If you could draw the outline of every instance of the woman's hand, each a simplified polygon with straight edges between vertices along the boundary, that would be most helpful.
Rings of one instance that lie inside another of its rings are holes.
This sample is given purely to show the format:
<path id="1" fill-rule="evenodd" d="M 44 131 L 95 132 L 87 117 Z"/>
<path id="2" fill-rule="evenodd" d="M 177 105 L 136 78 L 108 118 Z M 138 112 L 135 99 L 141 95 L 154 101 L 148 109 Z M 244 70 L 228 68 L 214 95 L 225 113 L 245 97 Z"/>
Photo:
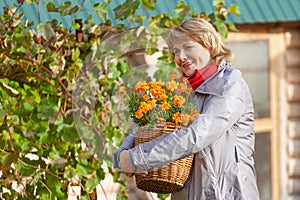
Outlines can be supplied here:
<path id="1" fill-rule="evenodd" d="M 133 176 L 134 174 L 138 174 L 147 175 L 148 173 L 149 172 L 144 172 L 140 170 L 135 166 L 134 165 L 130 160 L 130 152 L 128 150 L 124 150 L 120 153 L 120 157 L 119 166 L 122 172 L 128 176 Z"/>

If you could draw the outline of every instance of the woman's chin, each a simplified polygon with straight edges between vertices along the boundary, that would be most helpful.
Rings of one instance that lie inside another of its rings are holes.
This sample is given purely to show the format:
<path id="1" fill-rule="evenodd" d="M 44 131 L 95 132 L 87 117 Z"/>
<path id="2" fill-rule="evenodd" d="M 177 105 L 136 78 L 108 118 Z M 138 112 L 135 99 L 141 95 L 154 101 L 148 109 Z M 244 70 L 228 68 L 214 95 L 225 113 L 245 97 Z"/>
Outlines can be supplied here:
<path id="1" fill-rule="evenodd" d="M 195 71 L 196 70 L 187 70 L 185 71 L 184 72 L 185 76 L 190 77 L 194 75 Z"/>

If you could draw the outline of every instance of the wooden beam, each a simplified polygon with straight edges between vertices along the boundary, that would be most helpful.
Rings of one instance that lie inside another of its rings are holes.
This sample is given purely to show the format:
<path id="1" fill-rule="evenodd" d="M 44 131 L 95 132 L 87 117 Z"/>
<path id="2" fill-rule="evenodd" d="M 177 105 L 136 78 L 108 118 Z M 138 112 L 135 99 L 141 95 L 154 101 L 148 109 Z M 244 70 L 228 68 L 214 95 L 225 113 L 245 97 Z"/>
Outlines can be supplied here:
<path id="1" fill-rule="evenodd" d="M 294 120 L 289 120 L 288 125 L 288 137 L 291 139 L 300 139 L 300 119 L 296 119 Z"/>
<path id="2" fill-rule="evenodd" d="M 300 83 L 298 84 L 288 84 L 287 87 L 287 98 L 288 102 L 295 102 L 299 101 L 300 103 Z M 299 80 L 300 78 L 300 73 L 299 75 Z"/>
<path id="3" fill-rule="evenodd" d="M 289 144 L 288 147 L 288 155 L 290 160 L 293 160 L 291 159 L 296 158 L 298 162 L 297 164 L 298 168 L 297 167 L 298 171 L 298 175 L 300 176 L 300 139 L 290 139 L 288 143 Z"/>
<path id="4" fill-rule="evenodd" d="M 292 68 L 290 67 L 295 67 L 300 68 L 300 48 L 289 48 L 287 52 L 286 53 L 286 57 L 287 67 Z"/>
<path id="5" fill-rule="evenodd" d="M 284 56 L 286 52 L 285 40 L 284 33 L 273 33 L 275 34 L 269 35 L 270 40 L 269 41 L 270 82 L 270 97 L 271 119 L 272 120 L 271 124 L 272 128 L 271 135 L 271 164 L 272 168 L 271 172 L 272 192 L 272 200 L 280 200 L 282 196 L 286 196 L 285 192 L 286 188 L 281 185 L 285 185 L 286 181 L 286 152 L 285 148 L 286 142 L 286 126 L 287 121 L 285 113 L 286 96 L 285 91 L 285 77 L 284 77 L 286 68 Z"/>
<path id="6" fill-rule="evenodd" d="M 289 68 L 287 71 L 287 76 L 286 78 L 288 83 L 300 83 L 300 66 L 297 68 Z"/>
<path id="7" fill-rule="evenodd" d="M 300 118 L 300 102 L 293 102 L 289 104 L 288 109 L 288 116 L 291 120 L 292 119 Z"/>
<path id="8" fill-rule="evenodd" d="M 300 178 L 290 178 L 288 182 L 288 189 L 289 187 L 288 193 L 291 195 L 299 195 L 298 191 L 300 191 Z"/>
<path id="9" fill-rule="evenodd" d="M 260 119 L 255 119 L 254 126 L 254 130 L 256 134 L 262 133 L 269 132 L 272 130 L 272 123 L 270 118 L 258 118 Z"/>

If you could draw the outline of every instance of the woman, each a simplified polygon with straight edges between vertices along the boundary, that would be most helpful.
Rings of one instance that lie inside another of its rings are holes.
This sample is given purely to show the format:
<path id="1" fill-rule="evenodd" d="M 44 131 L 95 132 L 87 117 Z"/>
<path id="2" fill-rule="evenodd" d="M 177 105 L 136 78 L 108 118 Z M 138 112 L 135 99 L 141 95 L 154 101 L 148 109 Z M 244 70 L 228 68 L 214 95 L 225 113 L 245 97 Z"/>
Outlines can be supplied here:
<path id="1" fill-rule="evenodd" d="M 254 113 L 252 99 L 247 85 L 241 76 L 240 72 L 232 67 L 230 63 L 232 56 L 231 51 L 225 47 L 214 28 L 211 24 L 204 20 L 195 18 L 189 20 L 174 28 L 170 32 L 168 42 L 169 48 L 173 54 L 174 58 L 184 77 L 187 78 L 193 88 L 198 101 L 200 114 L 190 126 L 160 137 L 160 139 L 133 147 L 134 133 L 127 137 L 117 152 L 119 159 L 119 166 L 122 171 L 133 173 L 148 171 L 189 155 L 195 154 L 194 164 L 190 176 L 183 189 L 171 195 L 171 199 L 178 200 L 225 199 L 245 199 L 254 200 L 259 199 L 254 164 L 254 144 L 255 140 L 254 129 Z"/>

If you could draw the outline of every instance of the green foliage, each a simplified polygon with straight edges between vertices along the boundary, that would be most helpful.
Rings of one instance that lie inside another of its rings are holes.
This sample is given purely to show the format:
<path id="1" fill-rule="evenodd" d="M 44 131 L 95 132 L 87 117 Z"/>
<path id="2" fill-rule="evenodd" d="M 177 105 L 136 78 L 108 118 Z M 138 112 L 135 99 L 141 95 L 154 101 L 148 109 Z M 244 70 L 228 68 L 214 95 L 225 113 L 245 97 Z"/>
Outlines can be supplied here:
<path id="1" fill-rule="evenodd" d="M 25 14 L 17 11 L 26 4 L 38 4 L 39 0 L 20 0 L 18 4 L 11 8 L 6 7 L 0 17 L 0 174 L 0 193 L 4 199 L 67 199 L 68 185 L 79 185 L 82 190 L 82 199 L 91 199 L 93 191 L 101 180 L 105 178 L 103 166 L 107 166 L 115 181 L 122 183 L 117 199 L 126 199 L 125 182 L 119 179 L 119 173 L 112 171 L 110 154 L 121 142 L 125 133 L 120 120 L 113 114 L 118 111 L 118 107 L 112 104 L 113 92 L 120 79 L 131 68 L 130 64 L 122 60 L 122 52 L 113 44 L 101 42 L 111 35 L 118 34 L 124 31 L 129 31 L 130 23 L 142 25 L 146 19 L 141 13 L 146 10 L 154 11 L 156 0 L 127 0 L 122 4 L 113 9 L 115 18 L 119 23 L 114 26 L 108 18 L 110 0 L 95 4 L 92 9 L 103 23 L 96 25 L 90 15 L 82 24 L 83 35 L 82 42 L 78 41 L 73 30 L 79 30 L 82 26 L 74 20 L 81 11 L 80 6 L 72 5 L 72 1 L 65 1 L 57 5 L 49 1 L 46 6 L 48 11 L 58 13 L 62 16 L 71 16 L 73 22 L 71 28 L 67 29 L 54 21 L 38 24 L 33 29 L 33 23 L 23 20 Z M 214 0 L 213 5 L 216 9 L 215 13 L 197 13 L 184 3 L 180 1 L 174 8 L 175 17 L 165 13 L 150 17 L 148 21 L 150 27 L 169 28 L 178 24 L 188 17 L 201 17 L 209 19 L 214 23 L 224 39 L 227 35 L 229 29 L 236 30 L 234 23 L 225 24 L 228 12 L 240 16 L 240 11 L 236 5 L 231 5 L 226 10 L 224 0 Z M 120 41 L 123 46 L 132 45 L 147 44 L 147 53 L 152 54 L 157 51 L 157 37 L 160 33 L 155 31 L 147 30 L 141 26 L 137 31 L 127 35 Z M 105 62 L 104 56 L 111 56 L 105 49 L 110 49 L 115 53 L 111 54 L 120 59 L 119 63 Z M 169 63 L 172 68 L 174 65 L 167 53 L 159 59 L 160 64 Z M 169 68 L 164 68 L 159 70 L 161 77 L 165 73 L 169 73 Z M 144 39 L 147 34 L 151 35 L 151 39 Z M 75 83 L 82 83 L 80 88 Z M 78 98 L 72 102 L 74 95 Z M 95 97 L 91 102 L 90 96 Z M 88 70 L 81 70 L 88 66 Z M 5 188 L 11 192 L 6 192 Z M 124 23 L 128 20 L 129 24 Z"/>

